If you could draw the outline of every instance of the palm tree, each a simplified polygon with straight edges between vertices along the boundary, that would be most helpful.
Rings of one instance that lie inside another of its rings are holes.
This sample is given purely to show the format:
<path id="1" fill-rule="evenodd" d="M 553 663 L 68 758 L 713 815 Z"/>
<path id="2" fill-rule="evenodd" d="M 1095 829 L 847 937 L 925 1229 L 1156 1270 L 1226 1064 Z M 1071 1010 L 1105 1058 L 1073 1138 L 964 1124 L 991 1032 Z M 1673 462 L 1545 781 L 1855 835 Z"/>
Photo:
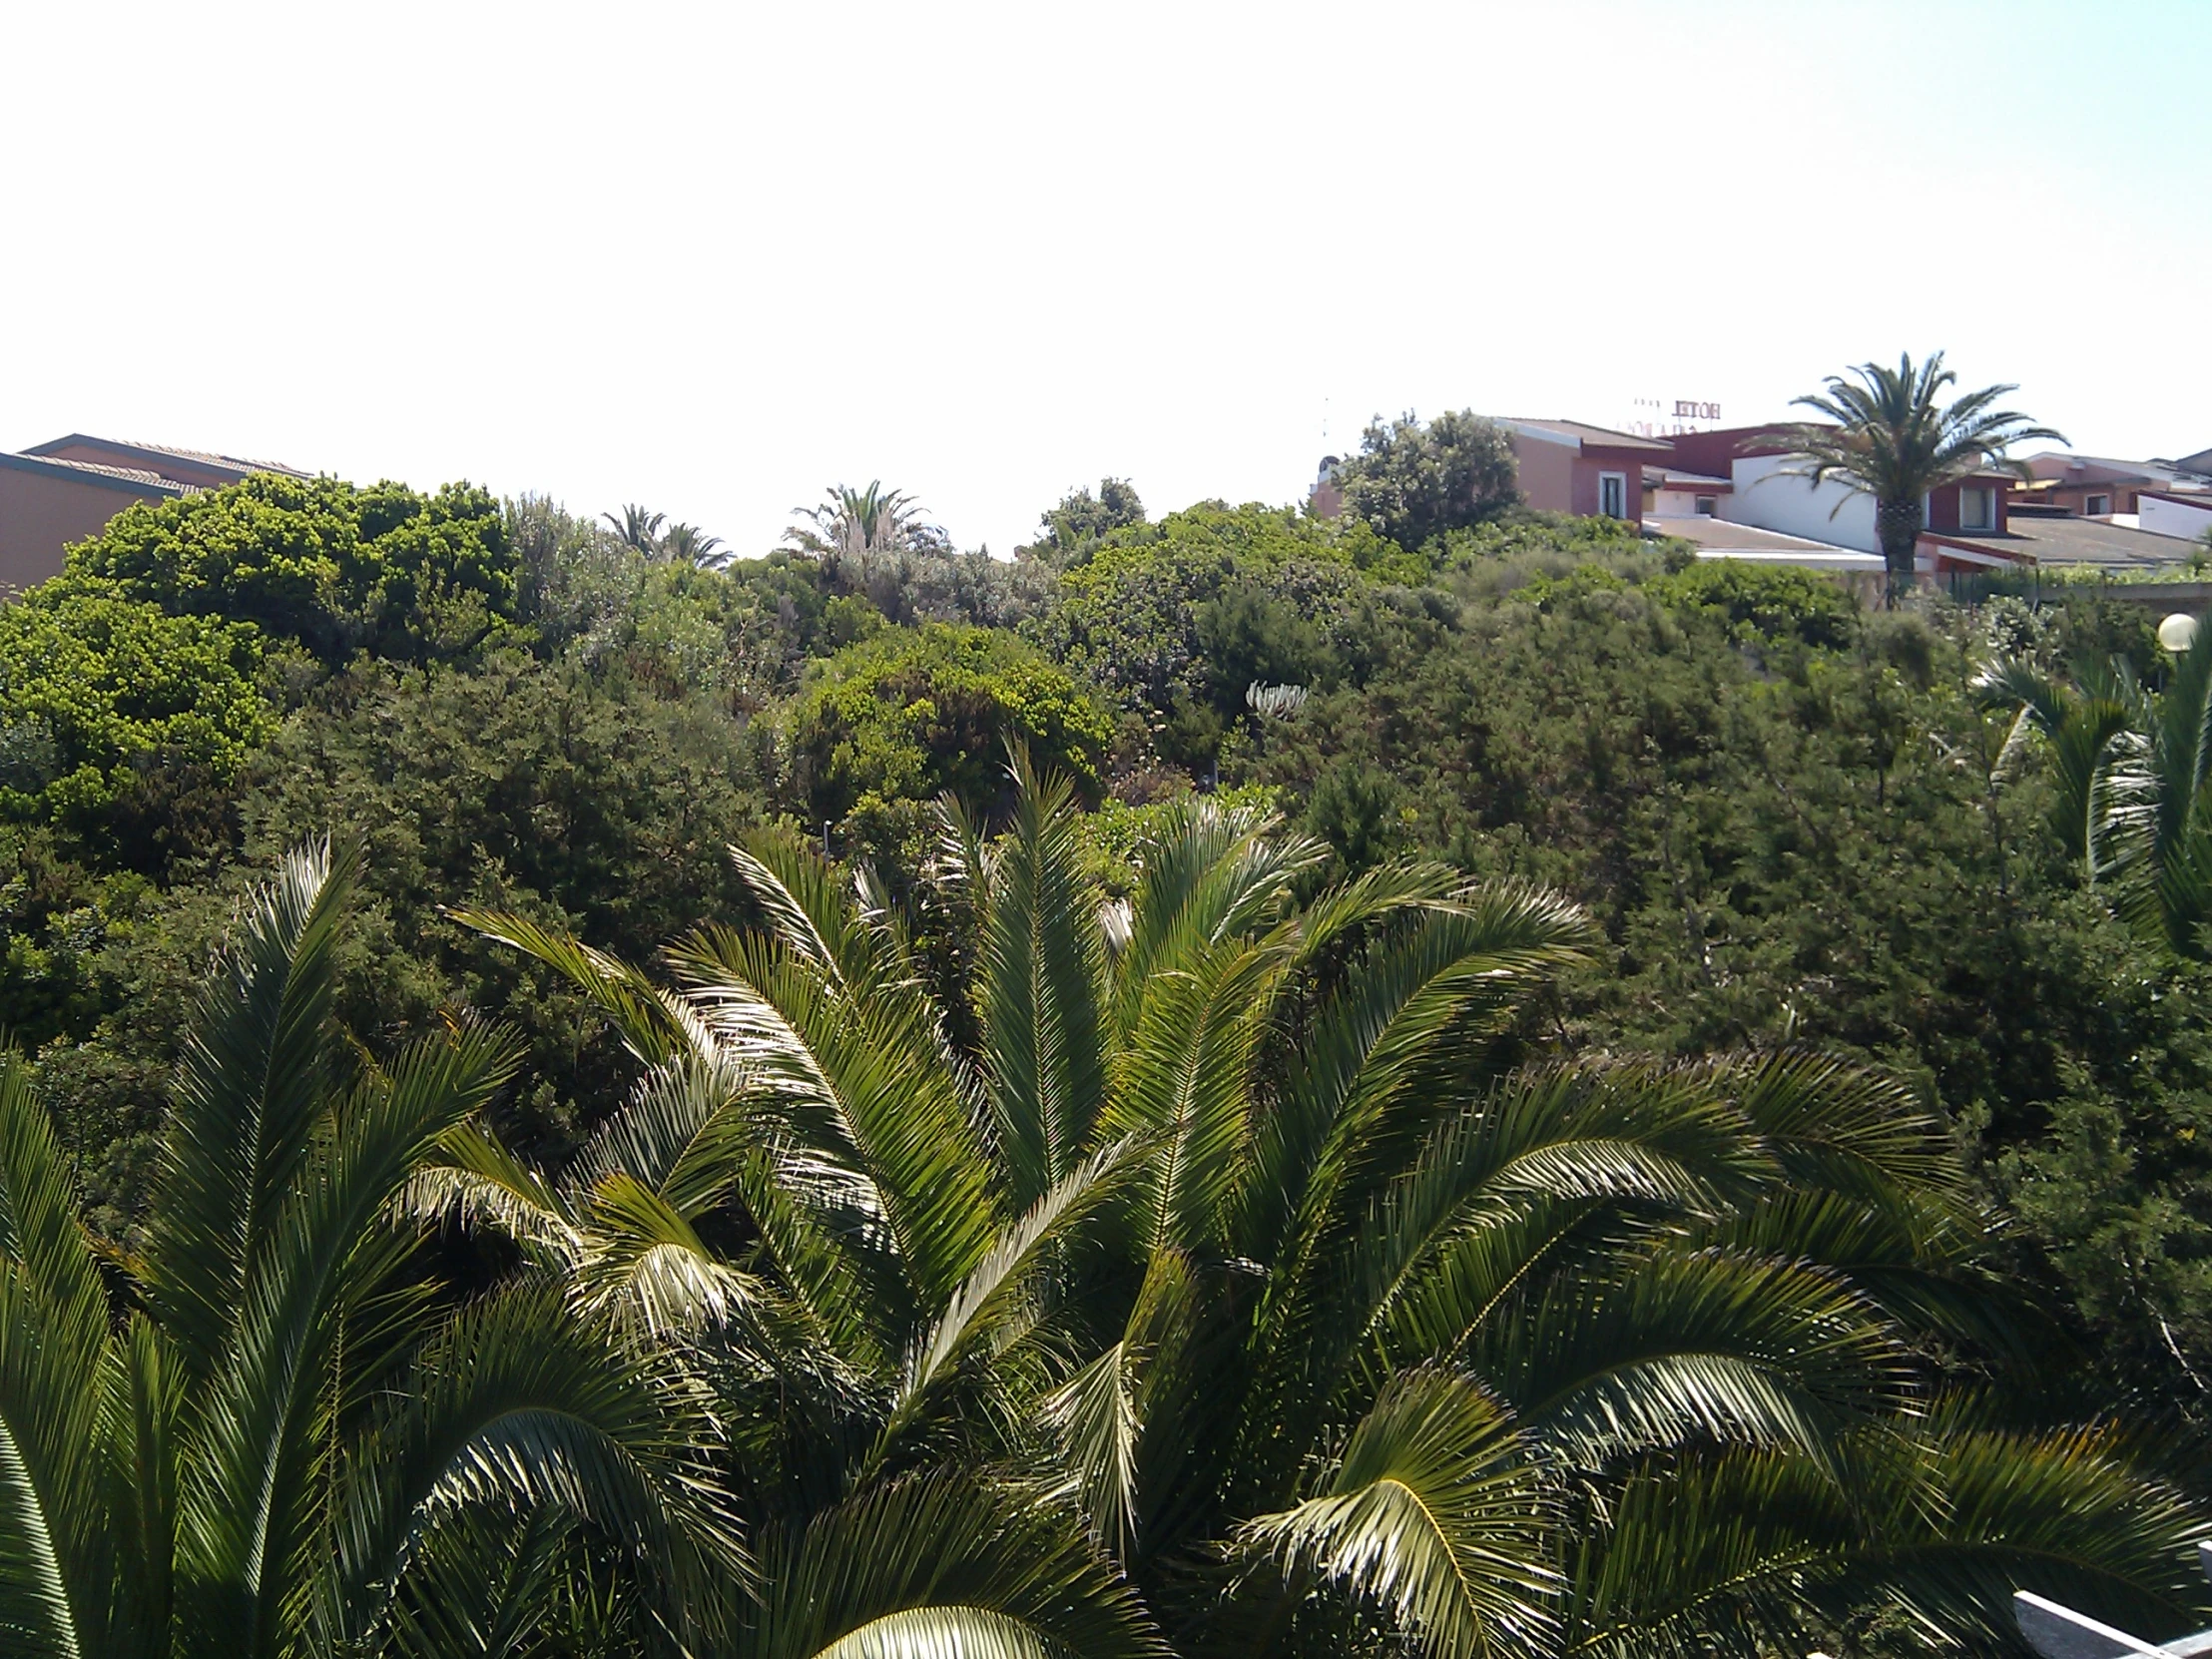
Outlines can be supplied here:
<path id="1" fill-rule="evenodd" d="M 883 489 L 879 480 L 873 480 L 862 491 L 838 484 L 827 490 L 824 502 L 814 507 L 796 507 L 793 512 L 809 522 L 788 527 L 785 538 L 789 547 L 829 561 L 844 560 L 862 564 L 872 555 L 892 554 L 907 549 L 931 528 L 924 523 L 918 499 L 906 491 Z"/>
<path id="2" fill-rule="evenodd" d="M 1877 533 L 1888 571 L 1887 598 L 1891 606 L 1913 579 L 1925 497 L 1934 489 L 1990 470 L 2026 476 L 2026 464 L 2005 456 L 2009 445 L 2034 438 L 2065 442 L 2061 434 L 1993 404 L 2018 387 L 2008 384 L 1989 386 L 1941 404 L 1938 397 L 1956 378 L 1938 350 L 1919 366 L 1905 353 L 1894 370 L 1875 363 L 1855 365 L 1846 376 L 1829 376 L 1824 391 L 1793 400 L 1816 411 L 1826 422 L 1799 424 L 1785 434 L 1799 460 L 1793 471 L 1817 484 L 1832 477 L 1875 500 Z"/>
<path id="3" fill-rule="evenodd" d="M 2047 745 L 2057 770 L 2056 824 L 2068 855 L 2081 860 L 2085 879 L 2107 885 L 2123 918 L 2182 953 L 2203 955 L 2212 921 L 2212 629 L 2199 628 L 2189 646 L 2173 658 L 2161 688 L 2147 687 L 2125 659 L 2078 664 L 2070 684 L 2017 659 L 2001 659 L 1985 667 L 1977 682 L 1984 700 L 2015 715 L 2004 753 L 2008 762 L 2035 736 Z"/>
<path id="4" fill-rule="evenodd" d="M 610 512 L 601 515 L 620 539 L 634 550 L 650 557 L 659 555 L 665 514 L 649 511 L 638 503 L 624 505 L 620 519 Z"/>
<path id="5" fill-rule="evenodd" d="M 660 556 L 674 562 L 698 566 L 710 566 L 728 563 L 728 552 L 717 552 L 723 548 L 722 539 L 704 532 L 689 523 L 678 522 L 668 526 L 658 539 L 654 550 Z"/>
<path id="6" fill-rule="evenodd" d="M 2178 1627 L 2198 1600 L 2183 1552 L 2197 1517 L 2100 1430 L 2025 1431 L 1928 1356 L 1953 1351 L 2001 1366 L 2021 1334 L 1981 1262 L 1988 1228 L 1942 1131 L 1890 1081 L 1809 1055 L 1676 1066 L 1529 1054 L 1520 1002 L 1590 940 L 1573 907 L 1527 887 L 1471 887 L 1437 865 L 1390 863 L 1294 906 L 1324 851 L 1260 812 L 1187 806 L 1149 845 L 1133 899 L 1109 907 L 1089 881 L 1071 792 L 1017 765 L 1014 820 L 995 844 L 949 806 L 934 876 L 979 916 L 965 1014 L 932 1003 L 898 913 L 864 871 L 851 887 L 796 840 L 766 837 L 736 854 L 755 922 L 707 929 L 672 949 L 666 982 L 511 916 L 467 919 L 565 971 L 617 1025 L 643 1069 L 638 1091 L 571 1169 L 552 1181 L 467 1138 L 422 1202 L 495 1222 L 575 1278 L 591 1311 L 682 1353 L 741 1432 L 737 1503 L 782 1553 L 737 1652 L 888 1651 L 891 1629 L 1033 1653 L 1051 1645 L 1029 1586 L 948 1518 L 971 1511 L 1052 1569 L 1091 1613 L 1073 1653 L 1146 1647 L 1148 1618 L 1182 1654 L 1379 1650 L 1467 1659 L 1500 1643 L 1537 1654 L 1756 1653 L 1881 1605 L 1958 1641 L 2004 1641 L 2014 1583 Z"/>
<path id="7" fill-rule="evenodd" d="M 587 1566 L 626 1563 L 636 1626 L 680 1640 L 737 1559 L 721 1509 L 696 1479 L 713 1423 L 667 1364 L 625 1349 L 543 1281 L 516 1281 L 462 1308 L 434 1292 L 417 1229 L 392 1226 L 388 1212 L 438 1144 L 484 1106 L 513 1066 L 504 1041 L 465 1029 L 407 1049 L 387 1068 L 356 1069 L 331 1017 L 337 935 L 356 860 L 318 847 L 292 855 L 253 905 L 208 986 L 178 1080 L 142 1251 L 97 1248 L 73 1207 L 68 1167 L 20 1057 L 0 1059 L 0 1648 L 16 1655 L 271 1659 L 298 1654 L 457 1653 L 437 1628 L 445 1587 L 504 1561 L 574 1585 Z M 559 1598 L 523 1596 L 513 1604 L 524 1625 L 543 1617 Z"/>
<path id="8" fill-rule="evenodd" d="M 2055 763 L 2057 791 L 2050 819 L 2063 850 L 2091 882 L 2116 872 L 2130 849 L 2115 836 L 2118 784 L 2126 762 L 2140 753 L 2141 689 L 2127 664 L 2087 662 L 2078 667 L 2072 685 L 2021 659 L 2004 657 L 1988 664 L 1976 678 L 1976 689 L 1985 706 L 2009 711 L 2013 717 L 1995 768 L 2000 779 L 2013 773 L 2034 737 L 2045 741 Z"/>

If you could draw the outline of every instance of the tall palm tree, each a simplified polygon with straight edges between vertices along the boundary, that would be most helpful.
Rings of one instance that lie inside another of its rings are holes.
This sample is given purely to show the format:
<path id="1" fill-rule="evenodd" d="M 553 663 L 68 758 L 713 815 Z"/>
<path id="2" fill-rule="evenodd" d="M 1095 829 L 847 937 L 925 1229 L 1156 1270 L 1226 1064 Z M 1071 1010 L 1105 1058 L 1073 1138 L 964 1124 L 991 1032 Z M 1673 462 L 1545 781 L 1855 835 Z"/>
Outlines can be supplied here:
<path id="1" fill-rule="evenodd" d="M 1816 483 L 1832 478 L 1875 500 L 1877 533 L 1886 564 L 1888 603 L 1912 583 L 1925 497 L 1934 489 L 1988 470 L 2026 476 L 2026 464 L 2005 455 L 2010 444 L 2038 438 L 2064 442 L 2063 435 L 2016 412 L 1992 406 L 2018 387 L 1995 384 L 1942 403 L 1940 394 L 1957 379 L 1937 350 L 1917 366 L 1908 352 L 1894 369 L 1870 362 L 1826 379 L 1824 391 L 1794 399 L 1824 419 L 1791 427 L 1786 435 L 1798 458 L 1796 473 Z"/>
<path id="2" fill-rule="evenodd" d="M 1809 1055 L 1677 1067 L 1528 1053 L 1520 1001 L 1589 940 L 1574 908 L 1526 887 L 1471 887 L 1436 865 L 1390 864 L 1294 906 L 1324 851 L 1261 813 L 1191 805 L 1148 846 L 1134 898 L 1108 907 L 1084 874 L 1081 820 L 1067 788 L 1017 767 L 1018 808 L 995 844 L 948 807 L 937 872 L 979 915 L 967 1014 L 932 1004 L 895 911 L 864 874 L 852 888 L 796 841 L 769 837 L 736 854 L 756 912 L 747 928 L 709 928 L 670 951 L 668 983 L 510 916 L 468 919 L 567 972 L 617 1024 L 643 1069 L 637 1094 L 571 1169 L 552 1181 L 463 1136 L 421 1202 L 494 1222 L 574 1275 L 592 1309 L 685 1355 L 740 1432 L 738 1504 L 783 1551 L 738 1652 L 888 1651 L 892 1629 L 1037 1653 L 1052 1643 L 1005 1561 L 944 1519 L 965 1507 L 1018 1537 L 1096 1611 L 1073 1653 L 1146 1647 L 1146 1617 L 1184 1655 L 1408 1648 L 1423 1655 L 1758 1652 L 1882 1605 L 1953 1641 L 2002 1642 L 2015 1583 L 2176 1626 L 2199 1600 L 2183 1551 L 2199 1519 L 2100 1430 L 2025 1431 L 1929 1357 L 1949 1351 L 2001 1366 L 2021 1340 L 1980 1261 L 1987 1230 L 1944 1135 L 1894 1083 Z M 928 1506 L 934 1527 L 875 1520 Z"/>
<path id="3" fill-rule="evenodd" d="M 512 1068 L 502 1040 L 465 1030 L 407 1049 L 387 1068 L 358 1069 L 331 1019 L 334 953 L 355 859 L 318 848 L 295 854 L 253 904 L 208 986 L 179 1075 L 143 1252 L 97 1249 L 74 1208 L 68 1167 L 21 1058 L 0 1058 L 0 1650 L 41 1659 L 289 1659 L 292 1655 L 465 1652 L 432 1632 L 445 1584 L 522 1555 L 572 1582 L 580 1558 L 635 1567 L 636 1626 L 676 1642 L 737 1563 L 726 1518 L 696 1475 L 712 1419 L 669 1365 L 620 1346 L 610 1328 L 579 1318 L 552 1283 L 522 1280 L 458 1308 L 427 1278 L 419 1228 L 392 1226 L 389 1211 L 439 1143 L 482 1108 Z"/>

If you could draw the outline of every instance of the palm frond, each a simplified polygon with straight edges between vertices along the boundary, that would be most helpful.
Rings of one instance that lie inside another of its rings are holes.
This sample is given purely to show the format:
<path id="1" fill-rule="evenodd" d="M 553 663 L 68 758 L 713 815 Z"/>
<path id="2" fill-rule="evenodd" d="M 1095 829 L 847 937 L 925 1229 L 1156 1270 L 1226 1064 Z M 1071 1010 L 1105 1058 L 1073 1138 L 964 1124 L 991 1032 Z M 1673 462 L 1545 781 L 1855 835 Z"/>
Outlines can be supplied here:
<path id="1" fill-rule="evenodd" d="M 1024 1492 L 968 1474 L 922 1475 L 888 1483 L 822 1515 L 789 1535 L 760 1542 L 764 1602 L 736 1648 L 747 1659 L 853 1659 L 876 1653 L 934 1659 L 977 1652 L 1060 1659 L 1164 1659 L 1166 1651 L 1130 1591 L 1096 1556 L 1063 1510 Z"/>
<path id="2" fill-rule="evenodd" d="M 0 1262 L 0 1630 L 9 1636 L 10 1651 L 88 1659 L 102 1651 L 112 1569 L 97 1439 L 104 1368 L 98 1346 L 90 1353 L 54 1320 L 20 1264 Z"/>
<path id="3" fill-rule="evenodd" d="M 1894 1077 L 1814 1052 L 1785 1053 L 1716 1062 L 1711 1066 L 1712 1086 L 1737 1105 L 1760 1131 L 1790 1183 L 1806 1189 L 1827 1189 L 1870 1200 L 1886 1200 L 1901 1194 L 1920 1194 L 1957 1202 L 1970 1192 L 1967 1174 L 1946 1129 Z"/>
<path id="4" fill-rule="evenodd" d="M 1518 1651 L 1547 1645 L 1553 1621 L 1548 1603 L 1557 1578 L 1549 1559 L 1549 1505 L 1536 1461 L 1502 1405 L 1472 1381 L 1444 1370 L 1424 1368 L 1399 1375 L 1357 1426 L 1340 1463 L 1319 1493 L 1290 1509 L 1255 1518 L 1240 1533 L 1245 1546 L 1386 1608 L 1423 1653 L 1438 1659 L 1478 1659 L 1501 1645 Z"/>
<path id="5" fill-rule="evenodd" d="M 993 1116 L 1018 1206 L 1033 1203 L 1086 1157 L 1105 1096 L 1107 1077 L 1101 1014 L 1106 967 L 1094 890 L 1082 871 L 1073 787 L 1065 778 L 1034 776 L 1025 753 L 1016 753 L 1011 764 L 1020 787 L 1011 836 L 994 861 L 980 953 L 985 1036 L 983 1057 Z"/>
<path id="6" fill-rule="evenodd" d="M 439 1141 L 483 1109 L 513 1067 L 513 1051 L 499 1035 L 464 1028 L 406 1050 L 382 1076 L 369 1078 L 334 1116 L 309 1178 L 285 1199 L 241 1290 L 234 1338 L 209 1385 L 180 1498 L 181 1552 L 195 1580 L 241 1586 L 248 1600 L 238 1614 L 271 1629 L 314 1574 L 313 1545 L 320 1502 L 310 1471 L 324 1454 L 329 1360 L 346 1312 L 380 1289 L 381 1276 L 397 1266 L 405 1246 L 374 1228 Z"/>
<path id="7" fill-rule="evenodd" d="M 36 1096 L 31 1069 L 18 1052 L 0 1052 L 0 1261 L 18 1265 L 26 1292 L 43 1306 L 42 1324 L 60 1339 L 97 1348 L 107 1326 L 106 1296 L 77 1214 L 63 1153 L 46 1110 Z"/>
<path id="8" fill-rule="evenodd" d="M 256 894 L 216 968 L 186 1043 L 149 1218 L 145 1258 L 151 1298 L 194 1369 L 203 1377 L 212 1372 L 278 1211 L 293 1188 L 333 1086 L 326 1035 L 335 970 L 333 956 L 339 920 L 358 871 L 357 852 L 320 842 L 285 856 L 276 879 Z"/>
<path id="9" fill-rule="evenodd" d="M 1061 1179 L 995 1243 L 916 1342 L 901 1391 L 883 1430 L 883 1439 L 897 1432 L 973 1346 L 987 1340 L 1012 1303 L 1025 1296 L 1028 1282 L 1041 1254 L 1079 1227 L 1139 1167 L 1144 1145 L 1133 1137 L 1102 1149 Z"/>
<path id="10" fill-rule="evenodd" d="M 1541 975 L 1575 960 L 1589 936 L 1582 912 L 1542 889 L 1506 882 L 1441 899 L 1426 871 L 1386 867 L 1323 897 L 1301 922 L 1301 954 L 1350 927 L 1410 906 L 1425 911 L 1410 927 L 1380 945 L 1322 999 L 1275 1107 L 1260 1124 L 1241 1223 L 1248 1253 L 1272 1260 L 1296 1238 L 1311 1245 L 1365 1205 L 1378 1180 L 1401 1167 L 1376 1139 L 1406 1104 L 1462 1063 L 1458 1039 L 1479 1035 L 1482 1016 L 1502 1013 Z"/>
<path id="11" fill-rule="evenodd" d="M 1570 1569 L 1568 1652 L 1634 1659 L 1683 1659 L 1716 1651 L 1743 1656 L 1801 1647 L 1809 1632 L 1879 1610 L 1903 1615 L 1915 1640 L 1936 1648 L 1974 1652 L 2017 1651 L 2009 1598 L 2020 1587 L 2060 1599 L 2129 1628 L 2175 1633 L 2204 1623 L 2209 1600 L 2188 1556 L 2204 1525 L 2179 1494 L 2135 1471 L 2114 1435 L 2090 1429 L 2021 1436 L 1960 1425 L 1939 1411 L 1924 1428 L 1869 1427 L 1841 1441 L 1831 1465 L 1784 1450 L 1727 1449 L 1637 1474 L 1620 1491 L 1608 1519 L 1581 1534 Z"/>
<path id="12" fill-rule="evenodd" d="M 453 920 L 521 951 L 560 972 L 611 1020 L 633 1054 L 646 1065 L 660 1064 L 695 1041 L 678 1007 L 641 971 L 564 933 L 511 913 L 465 908 L 448 911 Z"/>
<path id="13" fill-rule="evenodd" d="M 1520 1408 L 1531 1432 L 1566 1450 L 1577 1466 L 1598 1467 L 1626 1451 L 1714 1438 L 1787 1445 L 1819 1457 L 1840 1423 L 1904 1407 L 1916 1377 L 1909 1351 L 1876 1306 L 1839 1276 L 1804 1264 L 1710 1248 L 1658 1251 L 1616 1286 L 1569 1277 L 1554 1281 L 1511 1318 L 1490 1321 L 1466 1347 L 1466 1361 Z"/>
<path id="14" fill-rule="evenodd" d="M 333 1637 L 357 1642 L 389 1617 L 395 1595 L 437 1527 L 465 1514 L 520 1517 L 548 1510 L 589 1525 L 647 1568 L 646 1581 L 667 1586 L 669 1618 L 713 1617 L 742 1567 L 737 1523 L 706 1480 L 701 1458 L 714 1439 L 710 1426 L 680 1381 L 633 1356 L 567 1313 L 551 1288 L 500 1292 L 467 1312 L 423 1357 L 413 1379 L 363 1452 L 346 1465 L 325 1623 Z"/>

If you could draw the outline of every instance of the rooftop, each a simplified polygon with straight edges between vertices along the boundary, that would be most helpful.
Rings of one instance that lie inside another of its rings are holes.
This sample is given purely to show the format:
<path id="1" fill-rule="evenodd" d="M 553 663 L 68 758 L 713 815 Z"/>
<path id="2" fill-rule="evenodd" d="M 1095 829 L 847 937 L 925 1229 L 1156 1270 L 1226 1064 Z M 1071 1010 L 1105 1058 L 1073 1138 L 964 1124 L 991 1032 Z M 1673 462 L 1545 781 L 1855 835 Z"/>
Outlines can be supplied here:
<path id="1" fill-rule="evenodd" d="M 72 433 L 28 448 L 21 453 L 43 459 L 65 459 L 60 452 L 71 449 L 87 449 L 147 464 L 143 469 L 158 477 L 168 477 L 164 463 L 181 461 L 241 479 L 259 472 L 278 472 L 302 477 L 311 476 L 286 464 L 175 446 L 127 440 L 106 439 L 83 433 Z M 124 467 L 125 471 L 143 470 L 136 467 Z"/>
<path id="2" fill-rule="evenodd" d="M 0 465 L 16 470 L 43 473 L 49 476 L 80 475 L 88 478 L 138 490 L 148 490 L 171 496 L 196 493 L 200 486 L 184 483 L 149 469 L 126 467 L 27 452 L 16 454 L 0 453 Z"/>
<path id="3" fill-rule="evenodd" d="M 1657 440 L 1587 423 L 1560 419 L 1538 419 L 1519 417 L 1501 417 L 1499 423 L 1521 432 L 1601 447 L 1634 449 L 1661 455 L 1671 454 L 1674 446 L 1666 440 Z"/>
<path id="4" fill-rule="evenodd" d="M 2136 479 L 2170 485 L 2178 482 L 2205 483 L 2207 475 L 2199 465 L 2206 457 L 2192 456 L 2181 462 L 2108 457 L 2050 450 L 2026 458 L 2036 480 L 2065 483 L 2069 474 L 2077 475 L 2082 481 L 2097 482 Z"/>
<path id="5" fill-rule="evenodd" d="M 1971 549 L 2014 560 L 2027 559 L 2047 565 L 2086 565 L 2107 568 L 2140 568 L 2182 564 L 2189 554 L 2188 542 L 2104 520 L 2041 513 L 2013 507 L 2007 515 L 2007 534 L 1929 533 L 1925 539 Z"/>
<path id="6" fill-rule="evenodd" d="M 1864 561 L 1869 568 L 1883 568 L 1880 556 L 1861 553 L 1853 549 L 1703 515 L 1689 516 L 1655 516 L 1642 520 L 1646 532 L 1674 537 L 1694 543 L 1702 553 L 1718 556 L 1761 556 L 1786 561 L 1795 556 L 1818 557 L 1824 563 L 1840 560 Z"/>

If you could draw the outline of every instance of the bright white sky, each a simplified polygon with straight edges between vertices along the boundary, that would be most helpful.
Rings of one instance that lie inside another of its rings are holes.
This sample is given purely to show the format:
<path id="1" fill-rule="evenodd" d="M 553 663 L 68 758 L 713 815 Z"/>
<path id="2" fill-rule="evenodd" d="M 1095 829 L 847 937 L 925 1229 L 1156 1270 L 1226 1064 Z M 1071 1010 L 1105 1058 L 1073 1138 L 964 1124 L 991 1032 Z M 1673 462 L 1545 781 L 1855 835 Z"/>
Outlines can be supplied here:
<path id="1" fill-rule="evenodd" d="M 2171 455 L 2212 445 L 2212 0 L 1527 3 L 878 5 L 165 4 L 9 5 L 0 24 L 0 448 L 77 430 L 275 458 L 346 476 L 546 491 L 585 513 L 637 499 L 757 552 L 828 483 L 878 478 L 915 491 L 961 544 L 1006 551 L 1070 485 L 1125 474 L 1155 512 L 1200 498 L 1301 499 L 1323 446 L 1351 448 L 1372 412 L 1453 408 L 1622 422 L 1639 396 L 1720 400 L 1729 423 L 1768 417 L 1844 363 L 1944 346 L 1967 384 L 2017 380 L 2017 404 L 2094 453 Z"/>

